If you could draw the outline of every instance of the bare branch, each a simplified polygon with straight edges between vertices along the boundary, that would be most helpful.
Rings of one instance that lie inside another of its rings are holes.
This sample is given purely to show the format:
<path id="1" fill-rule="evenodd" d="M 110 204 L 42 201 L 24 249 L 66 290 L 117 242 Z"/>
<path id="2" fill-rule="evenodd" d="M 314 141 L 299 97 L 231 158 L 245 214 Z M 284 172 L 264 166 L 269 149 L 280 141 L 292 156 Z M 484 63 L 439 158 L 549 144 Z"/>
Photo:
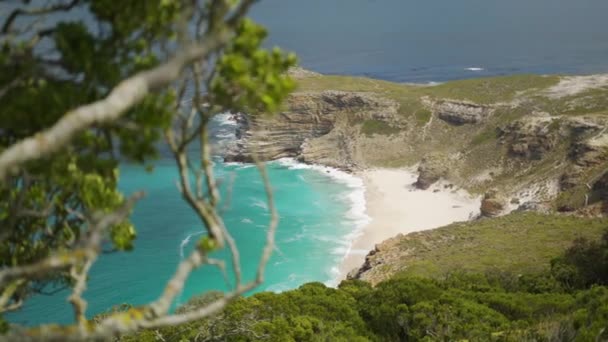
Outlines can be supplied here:
<path id="1" fill-rule="evenodd" d="M 73 306 L 76 321 L 81 329 L 81 333 L 85 333 L 87 325 L 87 322 L 85 314 L 87 305 L 87 302 L 82 298 L 82 294 L 86 288 L 86 282 L 89 271 L 94 262 L 97 258 L 97 255 L 93 255 L 85 262 L 80 271 L 78 271 L 77 266 L 73 265 L 70 273 L 76 282 L 72 293 L 68 299 Z"/>
<path id="2" fill-rule="evenodd" d="M 170 306 L 177 294 L 180 294 L 188 277 L 193 270 L 202 264 L 204 257 L 200 251 L 196 250 L 191 253 L 189 257 L 180 263 L 174 275 L 166 286 L 161 297 L 151 304 L 150 307 L 156 316 L 161 316 L 167 313 L 170 307 Z"/>
<path id="3" fill-rule="evenodd" d="M 25 283 L 25 279 L 17 279 L 10 284 L 2 291 L 2 295 L 0 297 L 0 313 L 16 310 L 17 308 L 21 307 L 22 303 L 22 299 L 19 299 L 15 302 L 8 304 L 11 300 L 15 292 Z"/>
<path id="4" fill-rule="evenodd" d="M 279 217 L 275 207 L 273 195 L 268 176 L 264 165 L 256 159 L 256 164 L 262 177 L 267 197 L 269 211 L 271 216 L 267 233 L 266 240 L 262 255 L 259 262 L 255 280 L 244 285 L 237 286 L 235 290 L 227 294 L 222 298 L 201 308 L 181 314 L 172 315 L 161 317 L 151 321 L 145 322 L 142 326 L 146 328 L 155 328 L 170 325 L 182 324 L 194 320 L 204 318 L 216 313 L 225 307 L 228 303 L 244 293 L 253 289 L 263 282 L 266 265 L 274 249 L 275 241 L 275 235 Z"/>

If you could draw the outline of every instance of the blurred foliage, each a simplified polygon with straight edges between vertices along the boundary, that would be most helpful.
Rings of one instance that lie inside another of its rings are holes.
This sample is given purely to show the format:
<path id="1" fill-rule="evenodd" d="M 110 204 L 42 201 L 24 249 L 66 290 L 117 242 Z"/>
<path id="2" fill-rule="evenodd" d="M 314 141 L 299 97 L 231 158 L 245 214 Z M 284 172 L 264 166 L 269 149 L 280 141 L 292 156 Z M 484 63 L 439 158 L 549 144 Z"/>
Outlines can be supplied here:
<path id="1" fill-rule="evenodd" d="M 38 33 L 36 24 L 28 28 L 28 20 L 16 20 L 13 24 L 18 34 L 8 33 L 0 36 L 0 146 L 0 152 L 18 141 L 50 127 L 73 109 L 106 97 L 122 80 L 140 71 L 157 66 L 179 50 L 184 37 L 177 35 L 198 23 L 205 29 L 213 6 L 219 5 L 222 1 L 149 0 L 142 1 L 84 0 L 77 3 L 69 15 L 50 16 L 44 23 L 51 25 Z M 97 125 L 77 135 L 68 146 L 53 154 L 28 163 L 0 185 L 0 268 L 34 263 L 54 252 L 67 251 L 75 247 L 87 231 L 87 217 L 94 213 L 110 213 L 122 205 L 126 199 L 117 187 L 120 163 L 138 163 L 150 167 L 159 154 L 160 142 L 166 129 L 170 128 L 178 107 L 177 91 L 171 87 L 150 94 L 117 121 Z M 250 20 L 243 20 L 228 47 L 205 62 L 206 73 L 215 75 L 212 88 L 201 85 L 212 105 L 224 111 L 247 110 L 273 112 L 294 87 L 294 83 L 285 72 L 295 61 L 295 56 L 278 49 L 267 50 L 261 46 L 267 34 L 265 29 Z M 66 272 L 59 272 L 48 277 L 25 283 L 12 295 L 12 301 L 17 302 L 48 287 L 53 289 L 73 283 Z M 111 228 L 107 235 L 108 245 L 112 250 L 130 250 L 135 247 L 136 229 L 128 220 Z M 42 2 L 24 2 L 23 6 L 40 7 Z M 205 249 L 213 250 L 214 246 L 204 245 Z M 186 8 L 195 3 L 199 8 Z"/>
<path id="2" fill-rule="evenodd" d="M 259 49 L 268 32 L 261 26 L 246 18 L 237 29 L 237 37 L 220 59 L 216 71 L 216 76 L 212 82 L 211 90 L 216 97 L 216 102 L 221 106 L 254 114 L 261 113 L 275 112 L 284 98 L 295 88 L 295 82 L 286 74 L 281 73 L 296 64 L 296 57 L 292 54 L 285 55 L 279 48 L 275 48 L 270 51 Z"/>

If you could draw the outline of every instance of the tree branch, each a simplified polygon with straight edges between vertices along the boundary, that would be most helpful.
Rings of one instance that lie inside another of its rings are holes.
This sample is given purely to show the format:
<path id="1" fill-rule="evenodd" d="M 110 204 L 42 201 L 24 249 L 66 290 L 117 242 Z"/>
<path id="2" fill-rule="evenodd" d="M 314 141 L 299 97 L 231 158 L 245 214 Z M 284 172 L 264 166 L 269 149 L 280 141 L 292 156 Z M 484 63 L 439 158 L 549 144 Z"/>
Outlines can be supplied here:
<path id="1" fill-rule="evenodd" d="M 167 62 L 153 69 L 139 73 L 134 76 L 123 81 L 113 89 L 107 97 L 94 103 L 78 107 L 64 116 L 52 127 L 11 146 L 0 155 L 0 179 L 4 179 L 9 172 L 30 160 L 37 159 L 55 152 L 64 146 L 78 133 L 94 125 L 116 120 L 130 108 L 142 101 L 149 92 L 166 86 L 178 78 L 185 67 L 197 60 L 206 57 L 226 44 L 232 35 L 232 30 L 223 29 L 210 32 L 203 37 L 203 41 L 189 45 Z"/>
<path id="2" fill-rule="evenodd" d="M 0 270 L 0 287 L 8 282 L 22 278 L 29 279 L 38 279 L 46 277 L 48 274 L 60 270 L 64 270 L 73 265 L 87 258 L 89 255 L 97 253 L 101 244 L 104 232 L 110 227 L 124 221 L 136 201 L 143 197 L 143 193 L 140 192 L 135 194 L 116 211 L 109 214 L 103 214 L 91 227 L 89 236 L 82 247 L 73 250 L 56 253 L 36 263 L 32 264 L 7 268 Z"/>
<path id="3" fill-rule="evenodd" d="M 23 15 L 33 16 L 34 15 L 42 15 L 60 11 L 68 11 L 78 5 L 81 0 L 73 0 L 68 3 L 63 3 L 57 4 L 47 7 L 34 8 L 28 9 L 18 8 L 12 11 L 10 15 L 8 16 L 1 29 L 0 33 L 5 34 L 9 33 L 10 30 L 13 23 L 17 18 L 18 16 Z"/>

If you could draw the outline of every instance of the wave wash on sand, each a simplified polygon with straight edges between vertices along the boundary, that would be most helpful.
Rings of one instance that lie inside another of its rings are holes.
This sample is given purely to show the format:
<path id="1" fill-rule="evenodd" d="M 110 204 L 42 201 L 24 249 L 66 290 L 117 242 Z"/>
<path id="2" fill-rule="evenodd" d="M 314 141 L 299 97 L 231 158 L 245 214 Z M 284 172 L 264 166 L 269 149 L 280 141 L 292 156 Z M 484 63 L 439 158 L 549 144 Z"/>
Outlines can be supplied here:
<path id="1" fill-rule="evenodd" d="M 365 186 L 366 212 L 371 219 L 370 223 L 366 225 L 361 233 L 352 243 L 352 247 L 345 256 L 342 263 L 339 267 L 340 273 L 340 280 L 345 279 L 348 273 L 362 265 L 368 252 L 373 249 L 376 244 L 399 234 L 404 234 L 436 228 L 460 221 L 465 221 L 475 218 L 479 213 L 481 198 L 473 196 L 463 190 L 454 188 L 450 183 L 440 181 L 427 190 L 417 190 L 414 186 L 418 174 L 406 169 L 376 169 L 357 172 L 356 175 L 362 178 Z"/>

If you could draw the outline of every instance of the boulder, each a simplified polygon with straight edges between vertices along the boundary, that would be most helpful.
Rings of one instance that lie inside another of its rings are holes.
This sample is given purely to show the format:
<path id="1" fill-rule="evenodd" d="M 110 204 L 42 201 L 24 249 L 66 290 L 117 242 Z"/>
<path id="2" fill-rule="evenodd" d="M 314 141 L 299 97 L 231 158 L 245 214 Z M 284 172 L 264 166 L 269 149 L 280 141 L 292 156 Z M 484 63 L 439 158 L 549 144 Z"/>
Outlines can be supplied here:
<path id="1" fill-rule="evenodd" d="M 448 169 L 448 165 L 447 158 L 441 155 L 430 155 L 424 158 L 423 158 L 418 168 L 419 175 L 417 180 L 415 184 L 416 188 L 423 190 L 427 189 L 441 178 L 446 176 Z"/>
<path id="2" fill-rule="evenodd" d="M 482 200 L 480 210 L 481 216 L 486 217 L 494 217 L 498 216 L 503 213 L 506 206 L 505 204 L 505 200 L 499 197 L 496 190 L 489 190 L 484 196 Z"/>

